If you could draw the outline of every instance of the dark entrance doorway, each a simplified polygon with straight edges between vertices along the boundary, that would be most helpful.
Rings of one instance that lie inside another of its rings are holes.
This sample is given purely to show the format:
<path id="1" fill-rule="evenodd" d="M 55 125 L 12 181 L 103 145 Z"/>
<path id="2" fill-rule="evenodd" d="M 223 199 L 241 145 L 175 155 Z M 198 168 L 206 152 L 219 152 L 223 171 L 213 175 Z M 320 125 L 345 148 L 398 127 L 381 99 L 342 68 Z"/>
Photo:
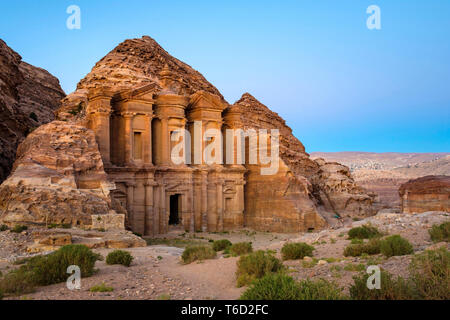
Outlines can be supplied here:
<path id="1" fill-rule="evenodd" d="M 169 225 L 178 225 L 180 222 L 179 214 L 181 210 L 181 196 L 180 194 L 170 195 L 170 208 Z"/>

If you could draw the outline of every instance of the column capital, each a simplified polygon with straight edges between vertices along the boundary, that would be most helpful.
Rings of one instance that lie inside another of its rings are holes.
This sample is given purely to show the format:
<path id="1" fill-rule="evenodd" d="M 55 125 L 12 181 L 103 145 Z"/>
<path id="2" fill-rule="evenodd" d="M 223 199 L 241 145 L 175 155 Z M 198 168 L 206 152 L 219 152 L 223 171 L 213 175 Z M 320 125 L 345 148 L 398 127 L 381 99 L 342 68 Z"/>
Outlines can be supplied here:
<path id="1" fill-rule="evenodd" d="M 136 183 L 134 182 L 127 182 L 125 183 L 128 188 L 131 187 L 136 187 Z"/>
<path id="2" fill-rule="evenodd" d="M 147 187 L 151 187 L 149 186 L 155 187 L 153 186 L 158 186 L 158 183 L 152 180 L 144 182 L 144 186 Z"/>
<path id="3" fill-rule="evenodd" d="M 122 117 L 127 118 L 131 118 L 135 116 L 137 114 L 133 112 L 122 112 L 121 115 Z"/>

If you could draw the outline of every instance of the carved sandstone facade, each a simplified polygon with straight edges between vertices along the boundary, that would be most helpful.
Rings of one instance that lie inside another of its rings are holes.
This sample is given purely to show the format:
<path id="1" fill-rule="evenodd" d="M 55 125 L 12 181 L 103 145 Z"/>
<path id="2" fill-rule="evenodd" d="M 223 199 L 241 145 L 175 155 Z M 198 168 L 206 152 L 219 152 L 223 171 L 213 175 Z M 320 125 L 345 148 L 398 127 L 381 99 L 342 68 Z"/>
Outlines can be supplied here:
<path id="1" fill-rule="evenodd" d="M 241 165 L 210 165 L 200 164 L 196 165 L 176 164 L 172 162 L 171 152 L 176 142 L 171 141 L 171 133 L 176 130 L 187 129 L 194 136 L 194 121 L 201 121 L 203 133 L 210 129 L 219 129 L 235 126 L 232 115 L 222 117 L 222 113 L 227 105 L 218 97 L 210 93 L 199 91 L 189 96 L 174 93 L 169 89 L 173 84 L 170 71 L 166 68 L 161 73 L 163 89 L 156 92 L 154 85 L 149 85 L 133 90 L 127 90 L 114 94 L 100 90 L 91 90 L 88 99 L 87 111 L 88 125 L 95 133 L 106 172 L 110 180 L 116 184 L 116 190 L 111 194 L 127 211 L 126 223 L 133 231 L 146 235 L 166 234 L 170 225 L 182 225 L 187 231 L 221 231 L 244 227 L 244 176 L 245 168 Z M 203 142 L 202 149 L 206 148 L 207 142 Z"/>
<path id="2" fill-rule="evenodd" d="M 94 228 L 118 227 L 124 216 L 125 225 L 133 231 L 150 236 L 167 233 L 172 226 L 179 226 L 188 231 L 221 231 L 246 227 L 261 231 L 278 232 L 303 232 L 336 224 L 338 218 L 364 217 L 375 213 L 372 207 L 373 198 L 355 184 L 348 168 L 337 163 L 310 159 L 303 145 L 281 117 L 247 93 L 232 105 L 226 102 L 220 92 L 197 71 L 169 54 L 147 35 L 139 39 L 126 40 L 101 59 L 87 76 L 78 83 L 77 90 L 66 97 L 57 113 L 57 120 L 36 130 L 23 142 L 12 174 L 0 187 L 0 221 L 11 223 L 67 223 Z M 279 130 L 279 149 L 272 148 L 272 131 L 267 138 L 267 155 L 276 154 L 276 161 L 270 160 L 270 164 L 262 164 L 259 153 L 262 140 L 259 130 Z M 239 141 L 245 145 L 243 165 L 238 160 L 238 136 L 233 136 L 233 147 L 228 149 L 231 142 L 226 133 L 228 129 L 258 132 L 256 146 L 251 144 L 250 137 Z M 187 136 L 191 136 L 191 162 L 177 164 L 171 154 L 182 141 L 188 146 Z M 214 156 L 224 160 L 212 164 L 204 159 L 204 151 L 211 150 L 212 145 Z M 181 129 L 191 134 L 172 140 L 172 133 Z M 269 175 L 261 173 L 275 162 L 277 170 Z M 211 128 L 223 135 L 204 137 Z M 258 154 L 256 164 L 248 160 Z M 41 179 L 29 179 L 37 173 Z M 68 178 L 71 182 L 70 186 L 65 185 Z M 227 161 L 231 154 L 234 161 Z"/>

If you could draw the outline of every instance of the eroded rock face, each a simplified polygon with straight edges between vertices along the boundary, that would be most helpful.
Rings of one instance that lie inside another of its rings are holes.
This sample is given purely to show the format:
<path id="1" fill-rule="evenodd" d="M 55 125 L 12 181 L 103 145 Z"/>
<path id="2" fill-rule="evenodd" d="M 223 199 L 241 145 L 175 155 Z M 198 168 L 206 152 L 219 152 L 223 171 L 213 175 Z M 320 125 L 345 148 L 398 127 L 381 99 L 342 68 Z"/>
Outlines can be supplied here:
<path id="1" fill-rule="evenodd" d="M 276 177 L 272 177 L 271 183 L 253 184 L 252 180 L 261 180 L 261 178 L 254 179 L 250 169 L 249 180 L 246 190 L 253 190 L 256 198 L 250 199 L 246 194 L 246 199 L 260 203 L 268 202 L 272 199 L 283 199 L 288 200 L 288 193 L 292 199 L 288 201 L 292 207 L 297 209 L 289 210 L 285 207 L 282 211 L 274 204 L 267 204 L 266 208 L 258 210 L 263 216 L 273 217 L 272 222 L 265 218 L 266 224 L 276 224 L 280 220 L 277 216 L 281 212 L 292 217 L 300 216 L 307 213 L 311 222 L 304 225 L 300 230 L 306 230 L 315 225 L 320 228 L 326 224 L 321 216 L 322 209 L 342 217 L 360 217 L 369 216 L 375 213 L 372 207 L 373 196 L 367 194 L 365 190 L 356 185 L 351 175 L 348 167 L 334 162 L 327 162 L 323 159 L 311 160 L 302 143 L 293 135 L 292 131 L 281 117 L 262 104 L 247 92 L 233 105 L 239 107 L 241 111 L 241 120 L 245 129 L 280 129 L 280 156 L 282 164 Z M 280 219 L 284 221 L 280 229 L 293 227 L 288 219 Z M 287 190 L 303 190 L 294 194 Z M 278 195 L 271 190 L 281 190 Z M 259 170 L 254 170 L 256 175 Z M 267 189 L 267 193 L 262 192 Z M 286 190 L 283 195 L 282 190 Z"/>
<path id="2" fill-rule="evenodd" d="M 0 155 L 0 182 L 2 182 L 10 173 L 15 157 L 17 146 L 33 129 L 54 119 L 54 112 L 60 105 L 60 101 L 65 95 L 59 84 L 58 80 L 46 71 L 28 64 L 22 61 L 21 56 L 8 47 L 5 42 L 0 39 Z"/>
<path id="3" fill-rule="evenodd" d="M 0 187 L 0 220 L 8 224 L 21 223 L 44 224 L 70 224 L 74 226 L 92 225 L 92 215 L 108 214 L 112 209 L 109 192 L 112 187 L 107 181 L 98 147 L 93 132 L 80 126 L 60 121 L 54 121 L 40 127 L 30 134 L 20 145 L 17 151 L 17 157 L 12 174 Z"/>
<path id="4" fill-rule="evenodd" d="M 402 200 L 402 209 L 403 213 L 418 213 L 430 211 L 443 211 L 450 212 L 450 176 L 427 176 L 408 181 L 399 187 L 399 194 Z"/>
<path id="5" fill-rule="evenodd" d="M 118 91 L 135 88 L 147 85 L 154 85 L 155 92 L 161 89 L 160 82 L 160 73 L 166 64 L 177 79 L 178 87 L 172 89 L 178 93 L 188 95 L 201 90 L 211 93 L 223 98 L 220 92 L 197 71 L 185 63 L 175 58 L 165 51 L 155 40 L 148 36 L 143 36 L 142 38 L 136 39 L 128 39 L 121 43 L 98 62 L 96 64 L 88 75 L 78 83 L 76 91 L 68 96 L 63 102 L 63 107 L 58 111 L 58 115 L 61 119 L 71 117 L 70 112 L 73 114 L 81 101 L 83 106 L 87 106 L 87 97 L 89 90 L 99 88 L 106 90 Z"/>
<path id="6" fill-rule="evenodd" d="M 92 71 L 79 83 L 76 91 L 65 98 L 57 114 L 59 120 L 37 129 L 19 148 L 14 174 L 0 188 L 0 219 L 11 223 L 25 220 L 41 224 L 51 218 L 53 223 L 92 224 L 92 215 L 107 214 L 114 206 L 115 212 L 123 212 L 123 208 L 109 198 L 109 188 L 94 135 L 87 128 L 86 110 L 90 92 L 99 91 L 117 94 L 125 89 L 134 89 L 145 86 L 147 94 L 155 93 L 164 94 L 164 90 L 186 97 L 204 91 L 213 94 L 227 106 L 224 113 L 233 108 L 240 113 L 239 125 L 244 129 L 280 129 L 280 170 L 274 175 L 266 176 L 260 175 L 260 165 L 246 165 L 245 210 L 245 226 L 259 230 L 277 232 L 296 232 L 324 228 L 329 222 L 330 216 L 350 217 L 372 215 L 372 198 L 354 183 L 347 167 L 338 164 L 311 160 L 301 142 L 295 138 L 283 119 L 263 105 L 248 93 L 232 106 L 225 102 L 220 92 L 199 73 L 187 65 L 171 56 L 148 36 L 123 42 L 96 64 Z M 171 81 L 173 87 L 168 88 L 161 76 L 163 69 L 170 70 L 176 81 Z"/>

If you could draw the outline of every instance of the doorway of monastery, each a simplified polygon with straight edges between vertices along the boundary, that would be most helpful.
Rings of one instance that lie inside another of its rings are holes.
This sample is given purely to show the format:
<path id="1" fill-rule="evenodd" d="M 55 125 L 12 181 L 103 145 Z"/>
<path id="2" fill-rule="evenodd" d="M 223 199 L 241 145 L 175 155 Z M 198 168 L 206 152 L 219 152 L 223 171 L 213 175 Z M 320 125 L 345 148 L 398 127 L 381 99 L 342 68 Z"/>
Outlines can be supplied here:
<path id="1" fill-rule="evenodd" d="M 175 194 L 170 196 L 170 208 L 169 225 L 175 226 L 180 224 L 181 202 L 181 194 Z"/>

